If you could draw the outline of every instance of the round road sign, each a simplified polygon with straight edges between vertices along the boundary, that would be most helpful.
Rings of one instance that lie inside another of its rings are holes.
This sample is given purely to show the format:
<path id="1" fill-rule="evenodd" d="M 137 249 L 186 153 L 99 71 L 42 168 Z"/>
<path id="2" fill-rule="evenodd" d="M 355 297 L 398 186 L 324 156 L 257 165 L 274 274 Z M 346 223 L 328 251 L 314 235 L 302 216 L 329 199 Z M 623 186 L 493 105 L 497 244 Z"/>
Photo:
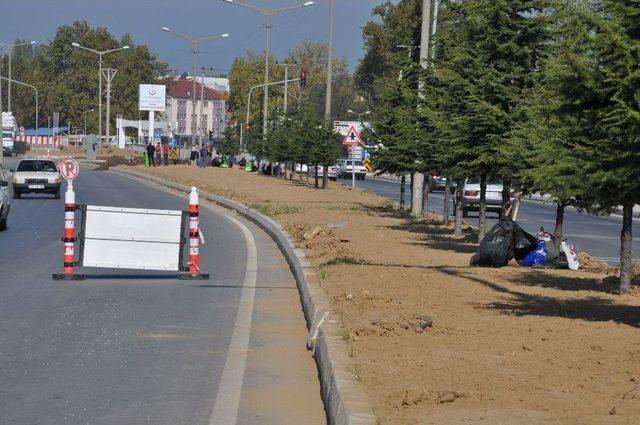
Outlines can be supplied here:
<path id="1" fill-rule="evenodd" d="M 71 157 L 67 157 L 61 161 L 59 167 L 61 176 L 67 180 L 74 180 L 78 176 L 79 172 L 79 168 L 78 164 L 75 159 Z"/>

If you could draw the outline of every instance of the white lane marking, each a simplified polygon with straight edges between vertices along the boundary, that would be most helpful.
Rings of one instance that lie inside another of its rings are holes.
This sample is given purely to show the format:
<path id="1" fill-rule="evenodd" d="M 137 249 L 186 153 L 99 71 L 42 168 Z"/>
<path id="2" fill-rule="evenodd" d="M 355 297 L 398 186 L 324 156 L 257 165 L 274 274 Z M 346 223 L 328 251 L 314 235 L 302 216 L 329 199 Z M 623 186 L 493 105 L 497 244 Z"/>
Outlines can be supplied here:
<path id="1" fill-rule="evenodd" d="M 245 237 L 247 248 L 247 258 L 245 275 L 233 332 L 221 378 L 218 385 L 216 398 L 208 425 L 231 425 L 236 423 L 248 354 L 253 313 L 257 278 L 257 249 L 254 237 L 250 231 L 242 222 L 231 216 L 226 216 L 240 228 Z"/>
<path id="2" fill-rule="evenodd" d="M 252 322 L 258 270 L 257 249 L 254 237 L 250 230 L 240 221 L 234 217 L 226 210 L 221 207 L 201 203 L 201 205 L 216 213 L 221 215 L 233 222 L 243 233 L 247 248 L 247 258 L 244 279 L 233 332 L 221 378 L 219 383 L 213 408 L 208 425 L 229 425 L 236 424 L 248 353 Z M 162 191 L 184 198 L 189 197 L 153 182 L 149 182 L 138 178 L 125 175 L 125 177 L 136 180 Z"/>

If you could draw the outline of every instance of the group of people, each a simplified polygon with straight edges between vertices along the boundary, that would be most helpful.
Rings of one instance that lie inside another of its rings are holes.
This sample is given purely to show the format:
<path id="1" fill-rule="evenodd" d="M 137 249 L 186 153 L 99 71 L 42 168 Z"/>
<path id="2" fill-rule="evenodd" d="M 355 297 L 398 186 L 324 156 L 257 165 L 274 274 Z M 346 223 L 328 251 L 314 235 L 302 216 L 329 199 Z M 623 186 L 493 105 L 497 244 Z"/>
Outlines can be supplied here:
<path id="1" fill-rule="evenodd" d="M 178 162 L 179 157 L 178 150 L 175 146 L 171 148 L 168 143 L 163 143 L 157 142 L 155 146 L 150 142 L 146 148 L 146 153 L 149 161 L 149 165 L 155 167 L 165 165 L 163 166 L 168 166 L 170 160 L 175 166 Z"/>

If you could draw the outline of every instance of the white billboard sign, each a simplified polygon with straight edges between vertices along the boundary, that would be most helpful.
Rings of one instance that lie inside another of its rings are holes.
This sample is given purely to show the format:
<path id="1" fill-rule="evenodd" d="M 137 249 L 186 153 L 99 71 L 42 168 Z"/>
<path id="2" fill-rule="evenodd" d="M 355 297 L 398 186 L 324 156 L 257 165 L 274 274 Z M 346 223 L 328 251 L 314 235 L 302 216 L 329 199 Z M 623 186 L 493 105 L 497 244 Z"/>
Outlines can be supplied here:
<path id="1" fill-rule="evenodd" d="M 84 241 L 82 257 L 82 264 L 86 267 L 94 267 L 175 271 L 180 271 L 182 239 L 182 211 L 121 208 L 97 206 L 87 206 L 84 230 Z"/>
<path id="2" fill-rule="evenodd" d="M 139 84 L 139 110 L 144 111 L 157 111 L 164 112 L 166 104 L 166 85 L 143 84 Z"/>

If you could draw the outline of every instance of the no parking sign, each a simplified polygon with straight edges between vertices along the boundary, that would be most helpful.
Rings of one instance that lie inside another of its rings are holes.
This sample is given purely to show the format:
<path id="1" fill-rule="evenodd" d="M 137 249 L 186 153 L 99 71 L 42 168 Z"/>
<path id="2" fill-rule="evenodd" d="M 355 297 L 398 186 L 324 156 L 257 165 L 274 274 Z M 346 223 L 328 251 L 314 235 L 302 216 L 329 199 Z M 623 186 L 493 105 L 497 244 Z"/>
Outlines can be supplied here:
<path id="1" fill-rule="evenodd" d="M 79 166 L 76 160 L 72 157 L 68 157 L 60 162 L 59 167 L 60 173 L 63 178 L 65 178 L 68 182 L 74 180 L 78 176 L 79 172 Z"/>

